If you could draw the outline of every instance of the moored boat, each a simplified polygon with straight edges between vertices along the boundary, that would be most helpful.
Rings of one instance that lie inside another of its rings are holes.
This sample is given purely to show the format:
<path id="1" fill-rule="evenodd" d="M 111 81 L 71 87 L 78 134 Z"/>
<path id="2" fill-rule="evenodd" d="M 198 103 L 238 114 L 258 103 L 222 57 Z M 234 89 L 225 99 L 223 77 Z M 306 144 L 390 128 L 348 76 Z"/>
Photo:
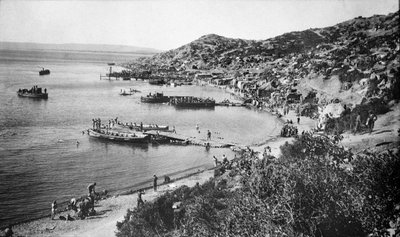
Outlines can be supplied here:
<path id="1" fill-rule="evenodd" d="M 145 142 L 149 142 L 150 138 L 150 136 L 145 134 L 136 132 L 134 133 L 119 132 L 95 129 L 89 129 L 87 134 L 91 137 L 113 141 L 120 142 L 141 143 Z"/>
<path id="2" fill-rule="evenodd" d="M 129 123 L 131 124 L 126 123 L 124 124 L 119 122 L 118 125 L 122 127 L 132 129 L 130 130 L 148 131 L 152 130 L 163 131 L 169 131 L 169 126 L 167 125 L 148 124 L 147 124 Z"/>
<path id="3" fill-rule="evenodd" d="M 46 75 L 50 74 L 50 70 L 49 69 L 45 69 L 43 67 L 41 71 L 39 71 L 39 75 Z"/>
<path id="4" fill-rule="evenodd" d="M 126 92 L 125 90 L 122 91 L 121 89 L 120 95 L 124 96 L 131 95 L 132 95 L 132 92 L 130 91 Z"/>
<path id="5" fill-rule="evenodd" d="M 141 102 L 148 103 L 164 103 L 169 102 L 169 98 L 168 96 L 164 96 L 163 93 L 157 93 L 153 94 L 149 93 L 148 95 L 144 97 L 142 95 L 141 100 Z"/>
<path id="6" fill-rule="evenodd" d="M 31 90 L 25 89 L 19 89 L 17 92 L 18 96 L 23 97 L 33 98 L 44 99 L 48 99 L 48 96 L 47 89 L 42 90 L 42 88 L 35 86 L 30 89 Z"/>
<path id="7" fill-rule="evenodd" d="M 130 88 L 130 92 L 135 93 L 139 93 L 142 91 L 138 90 L 135 90 L 137 89 Z"/>

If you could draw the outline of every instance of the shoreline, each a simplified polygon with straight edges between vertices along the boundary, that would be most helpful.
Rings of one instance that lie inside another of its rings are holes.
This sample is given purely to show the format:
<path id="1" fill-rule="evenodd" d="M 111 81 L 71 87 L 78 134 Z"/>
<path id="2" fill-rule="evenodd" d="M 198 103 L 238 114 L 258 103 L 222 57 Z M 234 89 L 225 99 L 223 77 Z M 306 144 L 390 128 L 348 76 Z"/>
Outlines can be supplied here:
<path id="1" fill-rule="evenodd" d="M 153 188 L 147 184 L 152 183 L 150 178 L 149 181 L 145 181 L 140 183 L 138 183 L 119 189 L 107 189 L 108 195 L 104 197 L 99 201 L 107 199 L 112 197 L 116 197 L 124 195 L 129 195 L 135 193 L 139 190 L 147 190 Z M 164 174 L 159 177 L 169 176 L 171 178 L 171 182 L 178 181 L 188 177 L 196 175 L 203 172 L 214 168 L 206 168 L 200 169 L 200 165 L 196 167 L 193 167 L 173 173 L 169 174 Z M 29 219 L 18 221 L 11 224 L 13 226 L 17 226 L 34 221 L 42 219 L 50 218 L 51 214 L 46 214 L 44 215 L 37 216 Z M 57 215 L 66 211 L 67 206 L 70 200 L 62 200 L 58 203 L 57 201 L 58 207 Z M 83 195 L 78 197 L 75 197 L 78 201 L 87 197 L 87 195 Z M 2 229 L 6 228 L 9 225 L 0 226 L 0 235 Z M 164 185 L 164 183 L 160 183 L 159 186 Z M 43 208 L 42 212 L 46 211 Z M 104 191 L 103 189 L 100 193 Z"/>
<path id="2" fill-rule="evenodd" d="M 59 234 L 55 231 L 49 231 L 54 227 L 48 227 L 46 222 L 55 222 L 50 219 L 50 214 L 33 218 L 12 224 L 14 232 L 18 235 L 32 235 L 39 234 L 41 235 L 45 234 L 43 230 L 48 231 L 51 236 Z M 244 149 L 249 147 L 255 151 L 259 151 L 261 155 L 266 146 L 270 146 L 272 150 L 271 154 L 278 156 L 280 149 L 279 147 L 287 141 L 293 140 L 293 137 L 280 137 L 280 132 L 278 131 L 275 135 L 267 136 L 267 139 L 256 143 L 257 144 L 239 144 L 235 147 L 239 149 Z M 199 167 L 192 167 L 170 176 L 174 176 L 169 184 L 160 184 L 159 187 L 169 186 L 170 184 L 179 183 L 182 185 L 190 184 L 191 178 L 198 178 L 203 180 L 206 173 L 208 178 L 208 179 L 214 176 L 212 172 L 211 177 L 209 172 L 214 170 L 215 167 L 188 173 L 185 172 L 194 170 Z M 104 199 L 98 201 L 98 202 L 95 206 L 96 212 L 100 204 L 109 202 L 106 200 L 135 195 L 139 189 L 151 190 L 153 186 L 145 185 L 152 182 L 151 181 L 143 183 L 131 185 L 132 189 L 128 187 L 121 190 L 113 190 L 111 187 L 112 196 L 109 196 Z M 265 109 L 258 109 L 252 106 L 246 106 L 247 109 L 256 110 L 263 113 L 267 113 L 272 116 L 275 121 L 276 125 L 272 133 L 277 129 L 281 129 L 285 123 L 285 119 L 290 119 L 294 120 L 293 117 L 285 116 L 279 117 L 275 114 Z M 70 211 L 64 210 L 68 201 L 69 200 L 59 203 L 59 209 L 64 211 L 57 212 L 56 218 L 61 215 L 66 216 Z M 72 222 L 82 222 L 78 225 L 77 229 L 83 228 L 83 225 L 91 225 L 90 223 L 86 223 L 87 219 L 83 220 L 77 220 Z M 152 194 L 151 200 L 153 200 L 158 196 Z M 64 222 L 60 220 L 55 220 L 58 222 Z M 235 96 L 240 97 L 240 95 L 235 94 Z M 126 214 L 125 212 L 121 217 Z M 290 112 L 294 114 L 294 111 Z M 229 158 L 233 160 L 233 157 Z M 182 174 L 182 176 L 178 175 Z"/>
<path id="3" fill-rule="evenodd" d="M 39 218 L 32 220 L 28 220 L 13 226 L 13 230 L 16 235 L 33 236 L 113 236 L 116 229 L 116 222 L 121 221 L 126 214 L 127 209 L 132 208 L 136 206 L 136 194 L 138 190 L 128 190 L 117 193 L 113 196 L 99 201 L 95 204 L 97 215 L 83 220 L 70 221 L 52 220 L 48 217 Z M 379 116 L 376 126 L 372 134 L 355 134 L 347 133 L 343 134 L 344 138 L 339 144 L 355 152 L 373 148 L 383 142 L 389 142 L 394 146 L 399 145 L 399 138 L 396 134 L 399 125 L 393 126 L 393 121 L 400 119 L 400 106 L 398 104 L 392 112 Z M 214 168 L 208 168 L 180 176 L 175 178 L 169 184 L 159 184 L 157 193 L 153 191 L 151 186 L 143 187 L 146 191 L 143 200 L 148 201 L 152 201 L 167 191 L 171 191 L 178 187 L 185 185 L 191 187 L 197 183 L 201 184 L 209 180 L 214 176 Z M 265 147 L 271 147 L 271 156 L 280 157 L 280 148 L 284 143 L 293 141 L 294 137 L 280 137 L 279 132 L 276 136 L 272 136 L 265 140 L 249 146 L 250 148 L 259 153 L 261 157 Z M 299 135 L 303 131 L 311 131 L 315 126 L 316 120 L 307 117 L 301 116 L 300 124 L 297 123 L 295 110 L 290 110 L 288 115 L 280 117 L 266 110 L 259 110 L 273 115 L 277 122 L 276 129 L 281 129 L 286 120 L 296 121 L 292 124 L 298 127 Z M 56 215 L 67 215 L 69 211 L 64 211 Z M 379 146 L 383 150 L 387 146 Z M 374 147 L 370 145 L 376 143 Z"/>
<path id="4" fill-rule="evenodd" d="M 137 197 L 137 190 L 133 191 L 128 191 L 120 193 L 108 198 L 97 201 L 95 204 L 96 215 L 82 220 L 67 221 L 56 219 L 51 221 L 50 216 L 24 222 L 13 226 L 14 235 L 31 236 L 109 236 L 113 236 L 116 229 L 116 221 L 122 221 L 126 213 L 127 209 L 131 209 L 136 207 Z M 143 199 L 145 202 L 152 201 L 166 192 L 171 191 L 183 185 L 191 187 L 197 183 L 201 184 L 207 181 L 214 176 L 214 168 L 210 168 L 185 175 L 173 180 L 167 184 L 161 184 L 157 186 L 158 191 L 153 191 L 151 186 L 146 187 Z M 57 213 L 56 218 L 60 216 L 65 216 L 74 211 L 65 211 Z"/>

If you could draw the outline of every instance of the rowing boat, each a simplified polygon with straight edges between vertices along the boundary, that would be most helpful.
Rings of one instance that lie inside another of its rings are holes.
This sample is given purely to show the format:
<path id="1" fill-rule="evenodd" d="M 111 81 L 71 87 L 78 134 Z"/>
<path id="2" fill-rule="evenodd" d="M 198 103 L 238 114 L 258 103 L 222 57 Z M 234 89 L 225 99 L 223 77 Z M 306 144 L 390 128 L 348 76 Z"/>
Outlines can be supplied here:
<path id="1" fill-rule="evenodd" d="M 136 130 L 149 131 L 153 130 L 160 131 L 169 131 L 169 126 L 167 125 L 148 124 L 141 124 L 143 125 L 136 123 L 129 123 L 131 124 L 125 123 L 120 123 L 119 121 L 118 125 L 124 128 L 128 128 L 132 130 Z"/>
<path id="2" fill-rule="evenodd" d="M 137 132 L 133 133 L 113 132 L 111 131 L 89 129 L 87 134 L 91 137 L 107 140 L 119 142 L 141 143 L 145 142 L 149 142 L 150 138 L 150 136 L 145 134 Z"/>

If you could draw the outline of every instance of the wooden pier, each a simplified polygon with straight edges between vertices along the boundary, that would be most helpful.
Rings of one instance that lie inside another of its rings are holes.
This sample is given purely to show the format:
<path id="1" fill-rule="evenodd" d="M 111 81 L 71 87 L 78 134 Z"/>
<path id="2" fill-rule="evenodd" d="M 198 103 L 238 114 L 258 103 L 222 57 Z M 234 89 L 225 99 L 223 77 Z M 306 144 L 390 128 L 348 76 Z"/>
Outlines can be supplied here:
<path id="1" fill-rule="evenodd" d="M 148 131 L 143 133 L 148 134 L 152 136 L 160 136 L 168 139 L 174 141 L 178 141 L 189 145 L 195 145 L 213 148 L 228 148 L 234 146 L 238 146 L 239 144 L 232 142 L 220 141 L 211 139 L 211 140 L 204 139 L 193 137 L 186 136 L 184 135 L 171 132 L 153 131 Z"/>

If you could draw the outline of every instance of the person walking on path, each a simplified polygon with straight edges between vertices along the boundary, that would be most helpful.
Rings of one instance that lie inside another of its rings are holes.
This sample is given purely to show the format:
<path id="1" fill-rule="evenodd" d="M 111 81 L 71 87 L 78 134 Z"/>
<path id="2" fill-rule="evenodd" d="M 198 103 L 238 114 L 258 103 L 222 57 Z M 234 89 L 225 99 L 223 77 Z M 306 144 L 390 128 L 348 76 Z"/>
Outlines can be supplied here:
<path id="1" fill-rule="evenodd" d="M 54 219 L 56 212 L 57 208 L 57 204 L 56 200 L 54 200 L 51 205 L 51 220 L 55 220 Z"/>
<path id="2" fill-rule="evenodd" d="M 357 113 L 355 128 L 354 129 L 354 134 L 358 132 L 360 128 L 361 124 L 361 119 L 360 112 Z"/>
<path id="3" fill-rule="evenodd" d="M 158 177 L 155 175 L 153 175 L 153 187 L 154 191 L 157 191 L 157 181 Z"/>
<path id="4" fill-rule="evenodd" d="M 211 132 L 209 129 L 207 132 L 207 140 L 211 140 Z"/>
<path id="5" fill-rule="evenodd" d="M 369 130 L 369 132 L 370 134 L 373 130 L 375 121 L 377 120 L 377 116 L 371 111 L 369 111 L 369 114 L 366 124 Z"/>

